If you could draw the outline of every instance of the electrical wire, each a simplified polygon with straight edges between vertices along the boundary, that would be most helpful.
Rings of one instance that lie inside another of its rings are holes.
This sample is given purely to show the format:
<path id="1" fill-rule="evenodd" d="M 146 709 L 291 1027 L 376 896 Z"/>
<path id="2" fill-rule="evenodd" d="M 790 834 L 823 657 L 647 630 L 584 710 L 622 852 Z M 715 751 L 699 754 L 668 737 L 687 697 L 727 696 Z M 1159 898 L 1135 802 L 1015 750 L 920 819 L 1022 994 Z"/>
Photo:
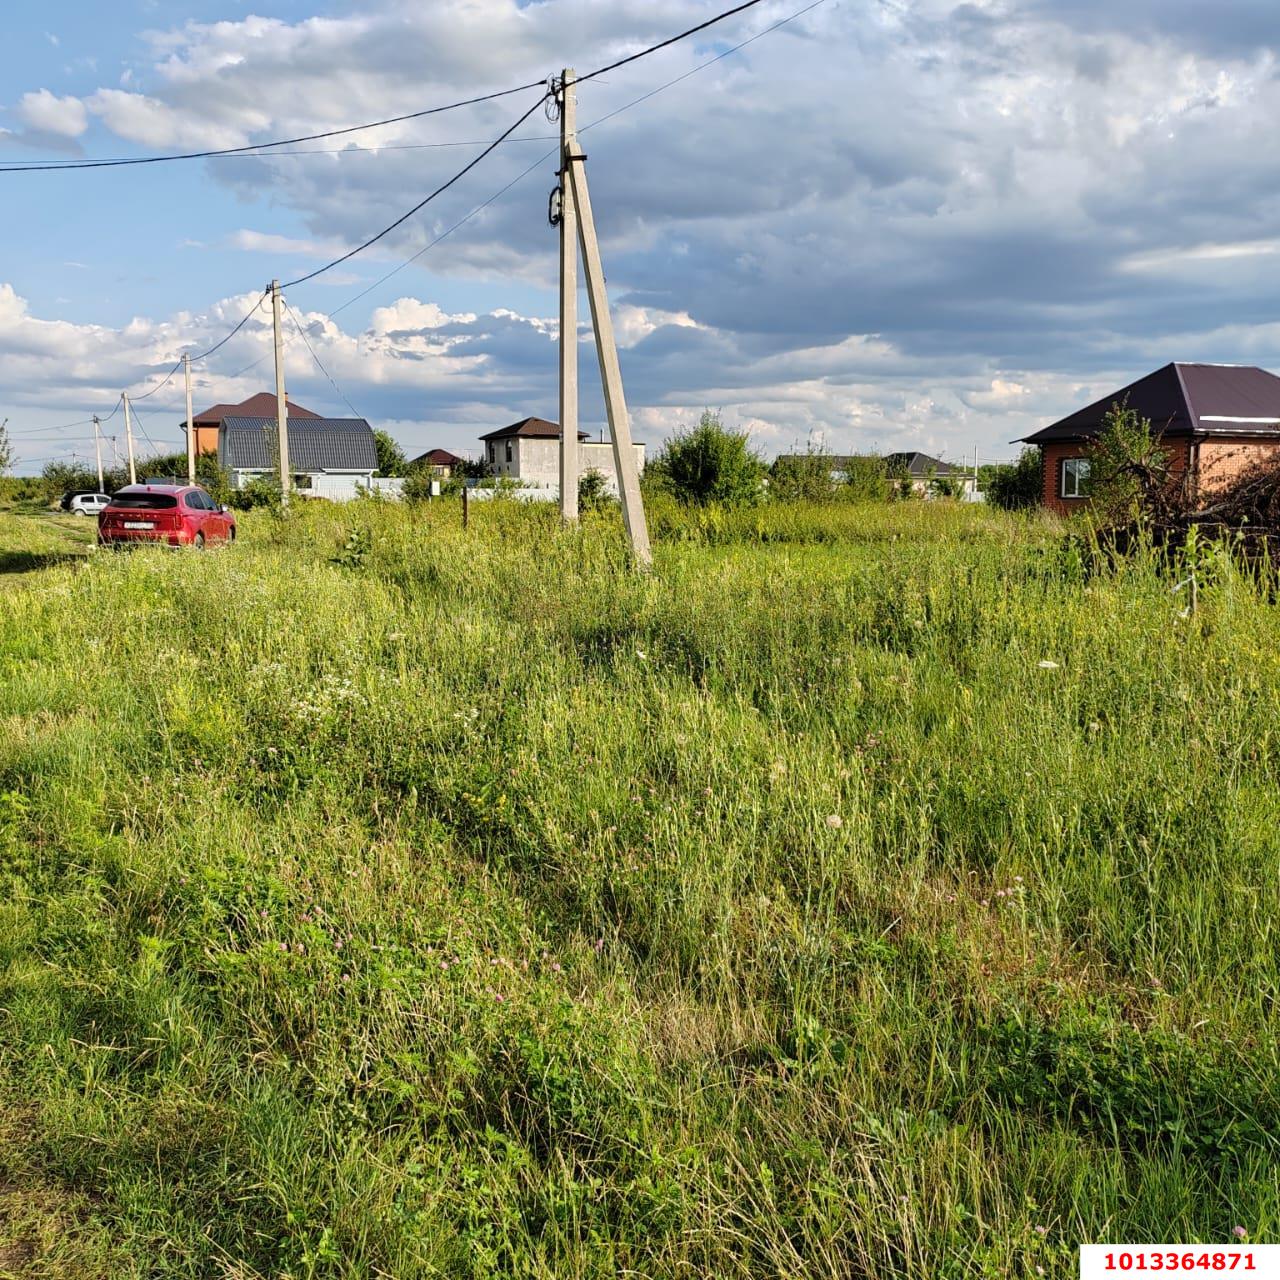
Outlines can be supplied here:
<path id="1" fill-rule="evenodd" d="M 339 397 L 356 418 L 362 418 L 361 414 L 357 411 L 343 392 L 336 381 L 323 365 L 308 338 L 291 306 L 286 302 L 285 307 L 291 319 L 298 334 L 301 338 L 321 374 L 327 379 Z"/>
<path id="2" fill-rule="evenodd" d="M 172 161 L 206 159 L 263 152 L 267 150 L 340 136 L 418 119 L 499 99 L 545 85 L 548 81 L 540 79 L 515 87 L 447 104 L 353 126 L 267 142 L 194 152 L 132 157 L 101 158 L 88 160 L 27 162 L 0 166 L 0 173 L 76 170 L 163 163 Z M 759 4 L 764 0 L 746 1 L 680 33 L 577 78 L 578 83 L 591 80 L 662 50 Z"/>
<path id="3" fill-rule="evenodd" d="M 749 9 L 762 2 L 762 0 L 746 0 L 746 2 L 722 12 L 707 20 L 659 43 L 600 68 L 576 79 L 576 83 L 582 83 L 596 78 L 609 72 L 648 56 Z"/>
<path id="4" fill-rule="evenodd" d="M 195 152 L 133 157 L 100 158 L 91 160 L 56 162 L 41 161 L 0 166 L 0 173 L 19 172 L 78 170 L 162 163 L 174 161 L 205 159 L 259 152 L 264 150 L 340 136 L 418 119 L 498 99 L 542 86 L 544 80 L 537 80 L 516 87 L 439 106 L 352 126 L 285 139 L 236 147 Z"/>
<path id="5" fill-rule="evenodd" d="M 313 279 L 357 255 L 382 239 L 455 184 L 497 148 L 503 141 L 517 130 L 542 104 L 548 95 L 544 92 L 535 103 L 510 125 L 506 131 L 489 145 L 453 176 L 393 222 L 355 248 L 311 272 L 288 282 L 284 287 L 292 287 Z"/>
<path id="6" fill-rule="evenodd" d="M 418 251 L 328 313 L 326 319 L 332 319 L 411 265 L 446 238 L 557 154 L 559 148 L 552 148 L 481 204 L 474 208 Z M 583 134 L 685 80 L 793 21 L 823 4 L 827 0 L 814 0 L 814 2 L 756 34 L 633 100 L 579 128 L 578 133 Z M 261 359 L 240 373 L 249 372 Z"/>

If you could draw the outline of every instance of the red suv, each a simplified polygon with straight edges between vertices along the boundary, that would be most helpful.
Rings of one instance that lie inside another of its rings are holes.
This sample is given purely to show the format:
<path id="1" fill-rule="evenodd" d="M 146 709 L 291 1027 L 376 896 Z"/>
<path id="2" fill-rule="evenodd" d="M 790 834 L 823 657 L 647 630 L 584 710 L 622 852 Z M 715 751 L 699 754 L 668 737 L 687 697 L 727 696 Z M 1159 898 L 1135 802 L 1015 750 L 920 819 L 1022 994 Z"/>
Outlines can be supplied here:
<path id="1" fill-rule="evenodd" d="M 99 515 L 98 540 L 104 545 L 150 542 L 201 548 L 210 541 L 234 541 L 236 534 L 235 518 L 200 486 L 156 484 L 138 484 L 124 487 L 111 496 L 109 504 Z"/>

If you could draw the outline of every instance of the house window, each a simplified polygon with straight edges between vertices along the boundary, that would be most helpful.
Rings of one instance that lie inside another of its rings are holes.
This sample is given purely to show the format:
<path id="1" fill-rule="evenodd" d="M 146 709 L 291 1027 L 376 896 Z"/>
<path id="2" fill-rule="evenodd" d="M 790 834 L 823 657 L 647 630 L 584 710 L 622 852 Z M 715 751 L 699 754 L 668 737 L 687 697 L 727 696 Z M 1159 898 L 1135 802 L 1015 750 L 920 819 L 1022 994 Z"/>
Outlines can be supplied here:
<path id="1" fill-rule="evenodd" d="M 488 460 L 492 465 L 496 460 L 496 447 L 494 444 L 490 443 L 488 447 Z"/>
<path id="2" fill-rule="evenodd" d="M 513 460 L 513 446 L 511 442 L 506 443 L 506 461 L 509 465 Z"/>
<path id="3" fill-rule="evenodd" d="M 1061 475 L 1060 496 L 1065 499 L 1075 499 L 1087 497 L 1090 472 L 1090 463 L 1088 459 L 1080 458 L 1068 458 L 1061 461 Z"/>

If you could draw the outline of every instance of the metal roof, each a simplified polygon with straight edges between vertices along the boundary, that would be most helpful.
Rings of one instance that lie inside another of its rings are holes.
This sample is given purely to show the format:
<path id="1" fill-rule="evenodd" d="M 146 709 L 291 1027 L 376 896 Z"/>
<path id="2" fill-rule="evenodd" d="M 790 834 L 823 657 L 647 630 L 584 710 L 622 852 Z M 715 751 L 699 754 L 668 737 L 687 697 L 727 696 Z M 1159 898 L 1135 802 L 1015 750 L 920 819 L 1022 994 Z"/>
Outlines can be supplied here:
<path id="1" fill-rule="evenodd" d="M 197 427 L 217 426 L 225 417 L 248 417 L 269 416 L 274 420 L 277 398 L 275 392 L 260 392 L 239 403 L 218 403 L 201 413 L 195 415 L 194 422 Z M 294 403 L 291 399 L 286 401 L 289 419 L 319 419 L 321 415 Z"/>
<path id="2" fill-rule="evenodd" d="M 328 471 L 371 472 L 377 469 L 377 455 L 372 428 L 365 419 L 290 419 L 287 424 L 290 468 L 301 472 Z M 224 417 L 219 429 L 219 463 L 231 469 L 269 471 L 276 465 L 276 417 Z"/>
<path id="3" fill-rule="evenodd" d="M 1123 404 L 1151 422 L 1154 432 L 1172 437 L 1197 435 L 1239 436 L 1256 435 L 1280 437 L 1280 378 L 1256 366 L 1173 362 L 1023 439 L 1031 444 L 1089 440 L 1098 434 L 1107 413 L 1115 404 Z"/>
<path id="4" fill-rule="evenodd" d="M 551 438 L 560 439 L 561 429 L 559 424 L 535 417 L 530 417 L 481 436 L 482 442 L 514 437 L 537 438 Z M 579 440 L 585 440 L 589 438 L 586 432 L 579 431 Z"/>
<path id="5" fill-rule="evenodd" d="M 905 467 L 910 476 L 916 479 L 939 478 L 967 474 L 961 466 L 957 466 L 917 451 L 903 451 L 879 455 L 780 455 L 780 458 L 802 458 L 808 456 L 818 456 L 834 470 L 845 470 L 852 463 L 860 461 L 883 463 L 887 471 Z"/>

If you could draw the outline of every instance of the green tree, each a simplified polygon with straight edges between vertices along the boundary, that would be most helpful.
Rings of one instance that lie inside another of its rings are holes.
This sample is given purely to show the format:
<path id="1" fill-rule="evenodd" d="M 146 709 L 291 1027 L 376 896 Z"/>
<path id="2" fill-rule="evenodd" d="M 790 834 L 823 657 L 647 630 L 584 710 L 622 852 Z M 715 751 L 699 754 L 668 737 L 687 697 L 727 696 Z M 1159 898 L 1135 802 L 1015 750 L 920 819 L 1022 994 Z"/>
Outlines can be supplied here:
<path id="1" fill-rule="evenodd" d="M 1043 498 L 1043 474 L 1040 450 L 1034 446 L 1029 446 L 1022 451 L 1016 462 L 983 468 L 984 492 L 989 503 L 1004 510 L 1023 510 L 1039 505 Z"/>
<path id="2" fill-rule="evenodd" d="M 890 495 L 890 489 L 887 464 L 881 456 L 853 456 L 845 459 L 843 465 L 844 477 L 843 488 L 845 497 L 857 501 L 886 501 Z"/>
<path id="3" fill-rule="evenodd" d="M 15 450 L 7 430 L 7 417 L 0 425 L 0 475 L 5 475 L 10 471 L 15 460 Z"/>
<path id="4" fill-rule="evenodd" d="M 734 432 L 724 427 L 719 414 L 708 410 L 703 413 L 697 426 L 678 432 L 667 440 L 652 463 L 646 469 L 650 485 L 665 489 L 680 501 L 692 505 L 722 504 L 728 506 L 751 504 L 759 500 L 766 465 L 750 447 L 747 434 Z"/>
<path id="5" fill-rule="evenodd" d="M 1106 413 L 1100 433 L 1088 450 L 1090 509 L 1105 522 L 1116 525 L 1127 525 L 1146 517 L 1159 517 L 1168 513 L 1176 500 L 1177 481 L 1170 471 L 1170 454 L 1162 448 L 1149 420 L 1141 417 L 1125 403 L 1115 403 Z"/>
<path id="6" fill-rule="evenodd" d="M 597 469 L 591 468 L 580 475 L 578 485 L 578 509 L 583 513 L 600 511 L 615 505 L 616 501 L 610 493 L 604 475 Z"/>
<path id="7" fill-rule="evenodd" d="M 806 501 L 821 502 L 830 501 L 836 494 L 836 485 L 832 472 L 832 460 L 829 454 L 809 448 L 804 454 L 782 455 L 775 459 L 769 471 L 769 496 L 776 501 Z"/>
<path id="8" fill-rule="evenodd" d="M 384 477 L 399 477 L 407 474 L 408 465 L 404 452 L 392 436 L 384 430 L 378 428 L 373 432 L 377 458 L 377 474 Z"/>

